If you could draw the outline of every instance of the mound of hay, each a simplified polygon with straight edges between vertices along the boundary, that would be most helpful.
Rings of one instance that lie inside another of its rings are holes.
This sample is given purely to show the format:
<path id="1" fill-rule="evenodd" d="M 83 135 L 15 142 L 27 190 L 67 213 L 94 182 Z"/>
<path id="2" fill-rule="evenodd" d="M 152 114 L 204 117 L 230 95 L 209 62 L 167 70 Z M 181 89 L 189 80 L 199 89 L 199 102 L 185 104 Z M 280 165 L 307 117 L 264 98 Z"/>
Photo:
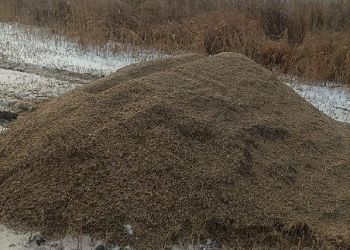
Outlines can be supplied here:
<path id="1" fill-rule="evenodd" d="M 35 111 L 19 119 L 5 136 L 0 137 L 0 221 L 17 228 L 40 230 L 50 234 L 88 233 L 140 249 L 159 249 L 175 242 L 211 238 L 227 246 L 261 244 L 269 245 L 293 243 L 313 247 L 322 239 L 341 239 L 345 243 L 350 232 L 350 128 L 329 118 L 301 98 L 291 89 L 280 82 L 273 74 L 242 55 L 225 53 L 216 56 L 201 59 L 194 55 L 131 66 L 106 79 L 48 102 Z M 134 235 L 128 235 L 124 225 L 132 225 Z"/>

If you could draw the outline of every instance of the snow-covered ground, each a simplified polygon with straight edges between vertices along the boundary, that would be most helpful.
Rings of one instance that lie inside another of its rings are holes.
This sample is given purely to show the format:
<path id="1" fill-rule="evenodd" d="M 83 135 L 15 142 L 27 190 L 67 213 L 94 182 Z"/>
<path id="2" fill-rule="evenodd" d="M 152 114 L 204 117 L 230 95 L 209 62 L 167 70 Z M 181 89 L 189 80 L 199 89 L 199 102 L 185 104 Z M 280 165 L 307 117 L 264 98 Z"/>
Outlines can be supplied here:
<path id="1" fill-rule="evenodd" d="M 0 226 L 0 249 L 5 250 L 9 249 L 10 250 L 102 250 L 100 249 L 109 250 L 132 250 L 132 248 L 128 246 L 108 245 L 104 245 L 102 241 L 98 241 L 90 237 L 85 235 L 78 238 L 68 237 L 58 240 L 46 241 L 44 237 L 39 233 L 33 233 L 19 234 L 10 230 L 3 226 Z M 202 244 L 197 245 L 175 246 L 169 246 L 168 250 L 169 249 L 174 250 L 218 250 L 220 245 L 216 242 L 209 239 Z"/>
<path id="2" fill-rule="evenodd" d="M 307 84 L 301 80 L 296 78 L 288 77 L 283 79 L 284 82 L 291 87 L 300 95 L 309 102 L 326 114 L 336 120 L 343 122 L 350 123 L 350 88 L 339 85 L 333 83 L 329 83 Z"/>
<path id="3" fill-rule="evenodd" d="M 79 238 L 67 237 L 63 239 L 59 240 L 45 241 L 45 238 L 39 233 L 32 233 L 20 234 L 12 231 L 3 226 L 0 226 L 0 249 L 5 250 L 9 249 L 10 250 L 95 250 L 99 245 L 103 245 L 101 241 L 97 241 L 87 236 L 83 236 Z M 110 250 L 117 250 L 122 249 L 117 246 L 111 246 Z"/>
<path id="4" fill-rule="evenodd" d="M 53 78 L 38 75 L 29 73 L 10 70 L 0 68 L 0 98 L 3 99 L 7 98 L 18 99 L 25 99 L 34 100 L 46 98 L 53 97 L 72 89 L 76 87 L 76 84 L 68 81 L 64 81 Z M 7 103 L 0 103 L 0 108 L 5 106 Z"/>
<path id="5" fill-rule="evenodd" d="M 113 53 L 117 45 L 110 44 L 103 48 L 92 48 L 82 49 L 80 45 L 73 41 L 68 41 L 61 36 L 51 34 L 42 29 L 15 24 L 8 24 L 0 23 L 0 111 L 6 110 L 15 111 L 20 107 L 29 107 L 31 102 L 36 102 L 60 95 L 89 81 L 109 74 L 126 65 L 143 60 L 147 60 L 164 56 L 159 53 L 140 51 Z M 332 84 L 309 85 L 291 77 L 282 77 L 283 81 L 319 109 L 336 120 L 350 123 L 350 89 Z M 37 246 L 36 242 L 31 240 L 30 234 L 17 234 L 0 225 L 0 249 L 25 250 L 47 249 L 58 250 L 94 249 L 99 243 L 86 236 L 76 239 L 68 237 L 58 241 L 47 242 L 43 245 Z M 206 247 L 211 250 L 209 243 L 202 246 L 175 247 L 172 249 L 202 249 Z M 0 124 L 0 134 L 6 129 Z"/>
<path id="6" fill-rule="evenodd" d="M 92 48 L 82 49 L 78 42 L 70 41 L 59 35 L 54 35 L 40 28 L 15 24 L 0 23 L 0 55 L 10 61 L 38 66 L 45 68 L 55 69 L 78 73 L 86 73 L 101 76 L 109 74 L 113 72 L 117 69 L 142 59 L 150 59 L 159 56 L 151 51 L 139 51 L 125 52 L 116 54 L 112 52 L 120 45 L 116 44 L 109 44 L 102 48 Z"/>

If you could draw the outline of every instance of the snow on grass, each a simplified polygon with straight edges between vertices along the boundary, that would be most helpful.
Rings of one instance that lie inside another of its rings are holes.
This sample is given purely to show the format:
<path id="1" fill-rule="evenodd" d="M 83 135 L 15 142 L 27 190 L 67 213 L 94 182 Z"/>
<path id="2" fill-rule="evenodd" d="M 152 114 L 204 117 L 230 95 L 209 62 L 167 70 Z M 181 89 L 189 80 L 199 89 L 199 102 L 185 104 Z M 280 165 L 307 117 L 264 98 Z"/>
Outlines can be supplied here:
<path id="1" fill-rule="evenodd" d="M 30 64 L 47 68 L 63 70 L 78 73 L 88 73 L 100 76 L 107 75 L 124 66 L 142 60 L 148 60 L 161 55 L 151 51 L 147 52 L 143 51 L 121 52 L 116 54 L 112 52 L 120 45 L 116 44 L 109 44 L 102 48 L 91 48 L 82 49 L 78 43 L 73 41 L 69 41 L 62 36 L 53 34 L 41 28 L 11 23 L 0 23 L 0 55 L 10 61 L 21 63 Z"/>

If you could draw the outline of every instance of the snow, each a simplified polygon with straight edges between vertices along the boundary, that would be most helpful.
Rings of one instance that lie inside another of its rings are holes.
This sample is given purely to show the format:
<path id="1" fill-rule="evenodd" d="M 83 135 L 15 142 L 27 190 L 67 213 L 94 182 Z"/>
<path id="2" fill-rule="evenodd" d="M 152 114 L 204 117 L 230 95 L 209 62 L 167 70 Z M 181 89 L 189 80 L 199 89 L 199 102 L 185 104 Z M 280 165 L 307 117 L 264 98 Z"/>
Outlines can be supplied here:
<path id="1" fill-rule="evenodd" d="M 0 249 L 21 250 L 94 250 L 98 246 L 104 244 L 100 241 L 98 241 L 86 235 L 82 235 L 82 236 L 78 238 L 70 237 L 65 237 L 59 240 L 49 240 L 45 242 L 38 246 L 35 239 L 46 239 L 39 233 L 18 233 L 10 230 L 4 226 L 0 226 Z M 219 248 L 218 243 L 209 239 L 205 243 L 196 245 L 179 245 L 170 247 L 170 249 L 175 250 L 201 250 L 205 249 L 212 250 L 218 250 Z M 111 245 L 108 249 L 112 250 L 129 249 L 133 248 L 126 246 L 122 248 L 117 245 Z M 131 225 L 125 225 L 127 229 Z"/>
<path id="2" fill-rule="evenodd" d="M 91 48 L 82 49 L 78 42 L 70 41 L 59 35 L 54 35 L 43 29 L 34 27 L 17 24 L 0 23 L 0 55 L 10 61 L 24 63 L 38 66 L 46 68 L 64 70 L 77 73 L 90 73 L 95 75 L 102 76 L 109 74 L 120 68 L 143 59 L 151 59 L 159 55 L 151 51 L 140 51 L 124 52 L 115 54 L 112 50 L 117 49 L 118 44 L 108 44 L 102 48 Z"/>
<path id="3" fill-rule="evenodd" d="M 5 249 L 16 250 L 76 250 L 80 249 L 85 250 L 94 250 L 97 245 L 102 244 L 100 241 L 96 241 L 90 237 L 85 235 L 78 238 L 70 237 L 66 237 L 60 240 L 54 240 L 42 243 L 39 247 L 35 239 L 40 239 L 43 237 L 38 233 L 24 233 L 26 234 L 14 232 L 3 226 L 0 226 L 0 249 L 5 250 Z"/>
<path id="4" fill-rule="evenodd" d="M 300 95 L 306 100 L 312 104 L 320 110 L 329 116 L 338 121 L 343 122 L 350 123 L 350 89 L 343 86 L 332 83 L 319 83 L 316 85 L 305 84 L 302 80 L 294 78 L 289 78 L 288 82 L 284 79 L 285 83 L 291 87 Z"/>
<path id="5" fill-rule="evenodd" d="M 8 98 L 23 99 L 39 99 L 57 96 L 75 88 L 75 84 L 69 82 L 41 76 L 34 74 L 9 70 L 1 69 L 0 67 L 0 98 L 3 99 L 6 97 Z"/>

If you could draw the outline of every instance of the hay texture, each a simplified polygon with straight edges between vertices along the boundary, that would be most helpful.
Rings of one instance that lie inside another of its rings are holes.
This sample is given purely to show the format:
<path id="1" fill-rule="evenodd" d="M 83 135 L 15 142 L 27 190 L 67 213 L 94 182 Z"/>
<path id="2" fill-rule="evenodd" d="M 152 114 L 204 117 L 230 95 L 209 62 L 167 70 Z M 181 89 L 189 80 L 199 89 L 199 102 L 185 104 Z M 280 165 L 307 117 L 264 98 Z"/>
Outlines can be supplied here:
<path id="1" fill-rule="evenodd" d="M 224 53 L 206 58 L 195 55 L 129 66 L 106 78 L 44 104 L 35 111 L 20 118 L 0 140 L 0 221 L 14 227 L 42 231 L 49 234 L 87 233 L 139 249 L 159 249 L 180 241 L 187 242 L 210 238 L 230 247 L 258 244 L 272 246 L 290 244 L 313 247 L 325 240 L 331 244 L 345 244 L 350 234 L 350 127 L 334 121 L 306 102 L 290 88 L 279 81 L 273 74 L 242 55 L 231 53 Z M 126 232 L 125 225 L 132 225 L 133 235 Z"/>

